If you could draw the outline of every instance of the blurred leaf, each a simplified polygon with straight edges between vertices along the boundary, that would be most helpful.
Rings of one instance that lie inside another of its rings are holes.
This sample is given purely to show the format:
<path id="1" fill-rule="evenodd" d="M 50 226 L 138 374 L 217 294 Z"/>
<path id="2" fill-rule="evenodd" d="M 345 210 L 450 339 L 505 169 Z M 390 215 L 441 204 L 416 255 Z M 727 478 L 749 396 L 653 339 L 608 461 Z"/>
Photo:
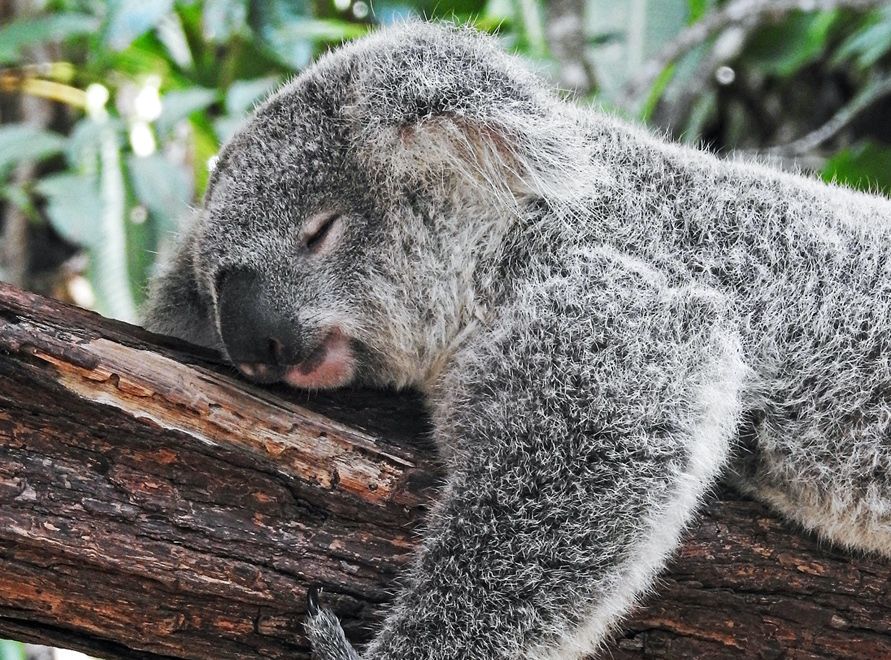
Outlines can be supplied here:
<path id="1" fill-rule="evenodd" d="M 96 177 L 72 173 L 62 173 L 44 177 L 35 185 L 35 190 L 47 200 L 46 213 L 54 229 L 66 240 L 76 245 L 91 247 L 101 241 L 102 234 L 100 220 L 103 209 Z"/>
<path id="2" fill-rule="evenodd" d="M 190 177 L 179 168 L 172 164 L 161 154 L 156 153 L 146 157 L 129 156 L 127 163 L 133 188 L 137 198 L 160 220 L 162 231 L 171 231 L 176 228 L 178 219 L 187 211 L 193 192 Z"/>
<path id="3" fill-rule="evenodd" d="M 309 0 L 265 0 L 267 1 L 254 4 L 250 17 L 252 26 L 260 36 L 265 49 L 280 62 L 294 69 L 302 69 L 311 61 L 314 45 L 305 35 L 301 34 L 297 26 L 311 15 L 311 8 Z"/>
<path id="4" fill-rule="evenodd" d="M 244 80 L 234 82 L 227 91 L 225 100 L 226 112 L 231 115 L 242 115 L 248 111 L 256 101 L 265 97 L 281 80 L 277 75 L 253 80 Z"/>
<path id="5" fill-rule="evenodd" d="M 688 10 L 689 14 L 688 19 L 688 23 L 693 23 L 699 20 L 705 13 L 712 3 L 711 0 L 688 0 Z"/>
<path id="6" fill-rule="evenodd" d="M 546 57 L 549 51 L 545 31 L 543 9 L 536 0 L 514 0 L 515 7 L 514 12 L 519 19 L 518 24 L 521 34 L 521 40 L 519 45 L 522 51 L 538 59 Z"/>
<path id="7" fill-rule="evenodd" d="M 838 64 L 847 60 L 854 59 L 860 68 L 869 68 L 891 51 L 891 5 L 882 10 L 876 14 L 874 19 L 868 22 L 864 28 L 856 32 L 843 42 L 833 58 L 833 62 Z"/>
<path id="8" fill-rule="evenodd" d="M 31 125 L 22 123 L 0 125 L 0 178 L 5 177 L 11 169 L 20 162 L 37 161 L 61 152 L 64 148 L 66 143 L 64 136 L 48 130 L 35 127 Z"/>
<path id="9" fill-rule="evenodd" d="M 215 134 L 214 128 L 206 116 L 198 115 L 190 122 L 192 126 L 192 148 L 191 159 L 193 166 L 193 175 L 195 190 L 195 199 L 203 196 L 209 176 L 208 162 L 217 152 L 219 148 L 219 141 Z"/>
<path id="10" fill-rule="evenodd" d="M 202 27 L 205 38 L 214 42 L 225 42 L 233 36 L 244 32 L 247 28 L 248 6 L 247 0 L 205 0 L 202 18 Z"/>
<path id="11" fill-rule="evenodd" d="M 157 252 L 158 244 L 157 239 L 159 231 L 171 232 L 160 227 L 157 216 L 150 214 L 148 218 L 144 218 L 144 210 L 141 206 L 130 211 L 129 220 L 126 224 L 126 240 L 125 247 L 128 257 L 128 273 L 129 293 L 134 303 L 138 306 L 144 300 L 146 292 L 145 285 L 153 270 L 153 263 Z"/>
<path id="12" fill-rule="evenodd" d="M 746 61 L 749 65 L 756 64 L 764 73 L 788 77 L 819 57 L 825 50 L 830 31 L 839 15 L 836 11 L 810 13 L 796 12 L 781 23 L 762 28 L 751 41 L 746 54 Z"/>
<path id="13" fill-rule="evenodd" d="M 205 109 L 216 101 L 218 97 L 216 90 L 196 86 L 190 88 L 168 92 L 162 96 L 162 112 L 157 122 L 157 127 L 160 134 L 166 134 L 179 122 L 185 119 L 193 113 Z"/>
<path id="14" fill-rule="evenodd" d="M 588 43 L 593 46 L 602 46 L 615 43 L 619 43 L 623 40 L 624 36 L 622 33 L 616 32 L 606 32 L 594 35 L 589 38 Z"/>
<path id="15" fill-rule="evenodd" d="M 153 32 L 148 32 L 137 38 L 128 47 L 116 53 L 108 49 L 102 49 L 97 53 L 97 57 L 101 56 L 100 71 L 105 71 L 104 77 L 113 71 L 112 78 L 106 81 L 112 85 L 124 82 L 123 78 L 139 79 L 149 74 L 154 74 L 158 76 L 164 81 L 169 81 L 175 77 L 176 64 L 172 62 L 166 48 Z"/>
<path id="16" fill-rule="evenodd" d="M 37 217 L 36 211 L 32 202 L 31 198 L 22 185 L 9 185 L 4 187 L 0 187 L 0 199 L 4 199 L 33 220 Z"/>
<path id="17" fill-rule="evenodd" d="M 22 48 L 46 42 L 62 41 L 72 37 L 95 32 L 99 25 L 99 19 L 87 14 L 66 12 L 31 18 L 18 19 L 0 28 L 0 64 L 14 63 L 22 58 Z"/>
<path id="18" fill-rule="evenodd" d="M 334 43 L 355 39 L 367 33 L 371 26 L 363 23 L 357 23 L 333 19 L 315 19 L 307 18 L 291 24 L 282 26 L 279 31 L 290 39 L 304 40 Z"/>
<path id="19" fill-rule="evenodd" d="M 87 117 L 76 123 L 71 132 L 66 145 L 66 158 L 73 167 L 82 171 L 96 170 L 96 163 L 97 151 L 101 133 L 104 129 L 104 125 Z"/>
<path id="20" fill-rule="evenodd" d="M 0 660 L 27 660 L 27 656 L 24 645 L 19 642 L 7 640 L 0 640 Z"/>
<path id="21" fill-rule="evenodd" d="M 451 20 L 456 18 L 460 20 L 482 13 L 487 3 L 483 0 L 415 0 L 411 2 L 396 2 L 391 4 L 411 5 L 416 14 L 432 19 L 440 19 Z M 386 4 L 382 2 L 374 2 L 375 6 Z"/>
<path id="22" fill-rule="evenodd" d="M 621 40 L 605 40 L 590 52 L 598 74 L 599 91 L 605 101 L 614 102 L 622 97 L 624 86 L 632 76 L 638 72 L 645 62 L 654 56 L 687 25 L 689 13 L 688 0 L 641 0 L 631 3 L 619 3 L 614 0 L 588 0 L 586 23 L 590 34 L 622 34 Z"/>
<path id="23" fill-rule="evenodd" d="M 666 88 L 673 78 L 676 68 L 676 64 L 671 64 L 662 71 L 654 82 L 640 111 L 640 116 L 643 121 L 648 121 L 656 107 Z"/>
<path id="24" fill-rule="evenodd" d="M 682 141 L 688 144 L 698 144 L 702 137 L 705 127 L 713 115 L 717 106 L 717 94 L 714 89 L 710 89 L 696 100 L 690 112 L 681 137 Z"/>
<path id="25" fill-rule="evenodd" d="M 825 180 L 838 182 L 853 187 L 869 191 L 875 191 L 877 187 L 882 189 L 887 193 L 891 192 L 891 148 L 880 146 L 872 142 L 866 141 L 840 151 L 827 162 L 821 174 Z"/>
<path id="26" fill-rule="evenodd" d="M 213 123 L 214 133 L 221 144 L 227 142 L 235 133 L 241 125 L 247 121 L 246 117 L 242 115 L 231 115 L 217 118 Z"/>
<path id="27" fill-rule="evenodd" d="M 181 19 L 176 12 L 171 12 L 162 18 L 157 25 L 157 35 L 159 40 L 164 46 L 173 61 L 182 69 L 193 67 L 194 61 Z"/>
<path id="28" fill-rule="evenodd" d="M 109 0 L 109 12 L 104 35 L 105 43 L 113 50 L 121 51 L 128 47 L 136 38 L 155 27 L 162 18 L 170 12 L 173 6 L 173 0 Z"/>

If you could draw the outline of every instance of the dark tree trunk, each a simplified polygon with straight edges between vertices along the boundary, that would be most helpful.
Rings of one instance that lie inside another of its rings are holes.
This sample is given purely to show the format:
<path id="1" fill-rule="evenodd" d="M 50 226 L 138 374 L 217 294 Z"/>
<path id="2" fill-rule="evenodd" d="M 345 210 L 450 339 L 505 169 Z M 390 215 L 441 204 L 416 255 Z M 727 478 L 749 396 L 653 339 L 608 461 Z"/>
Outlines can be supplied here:
<path id="1" fill-rule="evenodd" d="M 302 626 L 306 586 L 319 583 L 353 639 L 367 639 L 417 540 L 415 528 L 439 480 L 420 402 L 412 396 L 355 391 L 320 397 L 244 384 L 212 354 L 0 284 L 0 636 L 77 648 L 108 658 L 299 658 L 307 655 Z M 604 658 L 695 658 L 891 658 L 891 568 L 887 561 L 851 556 L 825 547 L 781 522 L 758 505 L 726 493 L 710 503 L 646 607 L 635 612 Z"/>

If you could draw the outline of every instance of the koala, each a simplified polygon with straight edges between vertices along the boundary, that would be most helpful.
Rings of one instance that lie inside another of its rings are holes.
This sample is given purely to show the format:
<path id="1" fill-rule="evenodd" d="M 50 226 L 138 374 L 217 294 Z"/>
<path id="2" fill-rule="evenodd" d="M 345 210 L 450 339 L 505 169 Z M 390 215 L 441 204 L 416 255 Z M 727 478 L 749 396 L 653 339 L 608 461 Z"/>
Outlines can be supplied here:
<path id="1" fill-rule="evenodd" d="M 891 201 L 669 142 L 599 111 L 565 102 L 493 40 L 468 28 L 411 23 L 385 28 L 327 54 L 266 100 L 221 152 L 201 207 L 152 282 L 144 318 L 148 328 L 220 349 L 247 378 L 314 390 L 356 384 L 418 389 L 427 400 L 447 476 L 426 523 L 423 542 L 380 629 L 361 657 L 370 660 L 568 659 L 595 653 L 622 616 L 651 585 L 706 493 L 722 477 L 833 544 L 891 557 Z M 310 599 L 307 631 L 321 660 L 360 659 L 332 614 Z"/>

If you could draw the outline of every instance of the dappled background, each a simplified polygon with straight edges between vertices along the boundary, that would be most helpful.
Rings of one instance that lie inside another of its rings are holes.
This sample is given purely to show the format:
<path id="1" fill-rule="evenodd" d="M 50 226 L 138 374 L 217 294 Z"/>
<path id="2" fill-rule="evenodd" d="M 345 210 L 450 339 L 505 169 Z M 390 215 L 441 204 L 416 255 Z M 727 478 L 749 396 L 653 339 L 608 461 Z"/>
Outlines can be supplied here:
<path id="1" fill-rule="evenodd" d="M 189 204 L 199 203 L 207 180 L 209 161 L 258 100 L 333 44 L 360 36 L 375 25 L 417 16 L 466 22 L 499 35 L 506 48 L 521 54 L 568 95 L 658 128 L 687 143 L 701 143 L 722 154 L 737 149 L 768 154 L 784 167 L 799 167 L 864 188 L 890 190 L 891 178 L 891 5 L 861 0 L 734 0 L 582 0 L 543 2 L 531 0 L 433 0 L 426 2 L 347 0 L 59 0 L 0 0 L 0 223 L 0 279 L 87 306 L 124 320 L 135 320 L 156 253 L 170 239 Z"/>
<path id="2" fill-rule="evenodd" d="M 468 22 L 499 37 L 505 48 L 523 56 L 567 96 L 648 125 L 683 142 L 703 145 L 722 155 L 737 151 L 863 189 L 891 193 L 891 2 L 872 0 L 490 0 L 383 1 L 353 0 L 0 0 L 0 279 L 133 322 L 157 253 L 171 239 L 190 205 L 200 204 L 212 158 L 257 102 L 326 49 L 359 36 L 378 25 L 414 17 Z M 0 642 L 0 660 L 25 657 L 21 645 Z"/>

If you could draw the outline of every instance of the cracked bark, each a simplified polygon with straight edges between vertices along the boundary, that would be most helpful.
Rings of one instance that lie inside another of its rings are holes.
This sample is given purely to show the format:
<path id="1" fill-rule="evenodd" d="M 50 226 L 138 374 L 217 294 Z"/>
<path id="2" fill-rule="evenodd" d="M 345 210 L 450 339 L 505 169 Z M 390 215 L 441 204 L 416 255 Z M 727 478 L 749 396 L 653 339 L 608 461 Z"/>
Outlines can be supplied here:
<path id="1" fill-rule="evenodd" d="M 0 636 L 81 649 L 105 658 L 299 658 L 308 656 L 302 629 L 305 588 L 311 583 L 325 586 L 324 601 L 338 612 L 353 640 L 367 639 L 417 539 L 415 529 L 438 481 L 434 450 L 428 441 L 420 400 L 410 396 L 353 390 L 325 396 L 258 388 L 243 382 L 213 354 L 0 284 Z M 887 561 L 853 556 L 828 548 L 776 519 L 761 506 L 724 492 L 709 503 L 653 595 L 626 623 L 604 658 L 876 658 L 891 657 L 891 567 Z"/>

